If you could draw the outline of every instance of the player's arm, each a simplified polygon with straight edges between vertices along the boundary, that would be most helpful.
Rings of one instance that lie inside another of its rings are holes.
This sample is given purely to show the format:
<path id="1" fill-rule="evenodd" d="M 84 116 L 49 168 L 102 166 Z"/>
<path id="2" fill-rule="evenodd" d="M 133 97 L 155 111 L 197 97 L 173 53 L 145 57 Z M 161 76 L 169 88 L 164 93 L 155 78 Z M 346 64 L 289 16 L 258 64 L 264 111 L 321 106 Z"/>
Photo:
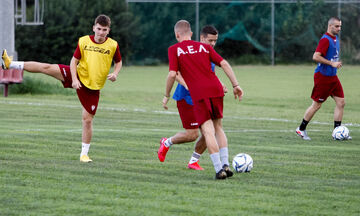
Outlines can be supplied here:
<path id="1" fill-rule="evenodd" d="M 114 69 L 113 73 L 108 74 L 107 79 L 113 82 L 116 81 L 118 75 L 122 67 L 122 61 L 118 62 L 117 61 L 114 65 Z"/>
<path id="2" fill-rule="evenodd" d="M 113 82 L 116 81 L 118 75 L 122 67 L 122 60 L 120 51 L 119 46 L 118 44 L 117 47 L 113 57 L 114 63 L 115 61 L 114 67 L 114 69 L 113 73 L 108 74 L 107 79 Z"/>
<path id="3" fill-rule="evenodd" d="M 172 88 L 176 78 L 177 72 L 175 71 L 170 70 L 166 81 L 166 88 L 164 96 L 162 103 L 163 107 L 166 109 L 168 109 L 167 104 L 169 100 L 171 91 Z"/>
<path id="4" fill-rule="evenodd" d="M 319 63 L 326 64 L 339 69 L 341 66 L 342 68 L 342 63 L 341 61 L 337 62 L 334 62 L 330 61 L 323 57 L 322 53 L 320 52 L 315 51 L 315 53 L 313 55 L 313 59 L 314 61 Z"/>
<path id="5" fill-rule="evenodd" d="M 239 85 L 239 82 L 238 82 L 234 73 L 231 66 L 230 65 L 227 61 L 223 59 L 220 63 L 221 68 L 222 68 L 227 76 L 230 80 L 232 84 L 233 88 L 233 92 L 236 100 L 237 97 L 240 101 L 241 100 L 244 94 L 243 90 L 242 89 Z"/>
<path id="6" fill-rule="evenodd" d="M 81 84 L 79 80 L 78 81 L 77 72 L 77 66 L 79 62 L 79 59 L 78 59 L 73 56 L 70 63 L 70 70 L 72 78 L 72 88 L 79 89 L 81 86 Z"/>
<path id="7" fill-rule="evenodd" d="M 176 81 L 183 86 L 188 90 L 188 87 L 180 72 L 178 72 L 176 76 Z"/>

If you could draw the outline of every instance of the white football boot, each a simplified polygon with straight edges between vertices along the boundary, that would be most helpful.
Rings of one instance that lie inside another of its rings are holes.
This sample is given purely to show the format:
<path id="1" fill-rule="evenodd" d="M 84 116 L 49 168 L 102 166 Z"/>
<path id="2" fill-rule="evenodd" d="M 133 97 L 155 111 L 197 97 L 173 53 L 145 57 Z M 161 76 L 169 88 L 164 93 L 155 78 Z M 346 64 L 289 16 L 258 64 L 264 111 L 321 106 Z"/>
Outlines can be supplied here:
<path id="1" fill-rule="evenodd" d="M 307 130 L 301 131 L 299 128 L 299 126 L 296 130 L 296 134 L 302 138 L 304 140 L 311 140 L 311 139 L 308 135 L 306 131 Z"/>

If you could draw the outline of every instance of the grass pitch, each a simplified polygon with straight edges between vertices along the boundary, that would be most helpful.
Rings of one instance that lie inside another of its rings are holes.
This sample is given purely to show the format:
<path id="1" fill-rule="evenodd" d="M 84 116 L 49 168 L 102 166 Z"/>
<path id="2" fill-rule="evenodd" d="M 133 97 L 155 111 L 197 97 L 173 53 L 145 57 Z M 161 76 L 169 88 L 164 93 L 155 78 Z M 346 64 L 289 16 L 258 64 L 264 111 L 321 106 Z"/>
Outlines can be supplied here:
<path id="1" fill-rule="evenodd" d="M 331 137 L 334 103 L 332 99 L 328 99 L 309 124 L 308 131 L 311 141 L 304 141 L 295 135 L 294 130 L 299 124 L 307 107 L 312 103 L 310 97 L 314 66 L 245 66 L 233 67 L 245 94 L 242 102 L 235 101 L 231 92 L 226 95 L 223 125 L 228 138 L 230 158 L 241 152 L 249 153 L 254 158 L 254 167 L 251 173 L 235 174 L 232 178 L 221 181 L 214 181 L 214 170 L 207 152 L 199 160 L 205 171 L 188 170 L 186 166 L 193 151 L 194 143 L 172 146 L 164 163 L 158 161 L 156 153 L 161 136 L 170 136 L 182 129 L 174 101 L 170 102 L 170 111 L 164 111 L 161 106 L 167 72 L 167 67 L 124 67 L 115 83 L 108 82 L 101 93 L 99 109 L 94 121 L 94 132 L 90 153 L 93 163 L 83 164 L 78 161 L 81 147 L 81 106 L 75 94 L 56 95 L 13 95 L 0 99 L 0 215 L 360 215 L 360 189 L 360 101 L 358 83 L 360 79 L 359 67 L 346 66 L 340 70 L 339 76 L 344 88 L 347 103 L 343 121 L 349 128 L 353 141 L 333 141 Z M 59 82 L 43 75 L 25 73 L 25 76 L 36 78 L 56 86 L 62 86 Z M 220 79 L 232 88 L 220 69 L 216 68 Z"/>

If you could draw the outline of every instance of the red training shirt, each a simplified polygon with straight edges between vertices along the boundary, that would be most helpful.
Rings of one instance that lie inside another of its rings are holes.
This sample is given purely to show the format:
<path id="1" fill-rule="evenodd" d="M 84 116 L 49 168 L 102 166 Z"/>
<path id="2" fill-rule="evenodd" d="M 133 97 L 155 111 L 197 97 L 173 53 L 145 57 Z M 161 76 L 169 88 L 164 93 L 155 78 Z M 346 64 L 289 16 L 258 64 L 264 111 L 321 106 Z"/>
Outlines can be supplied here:
<path id="1" fill-rule="evenodd" d="M 207 98 L 218 97 L 224 96 L 224 92 L 221 84 L 219 80 L 215 74 L 211 69 L 211 62 L 215 63 L 216 65 L 220 66 L 220 63 L 223 59 L 210 45 L 190 40 L 185 40 L 172 46 L 168 48 L 169 68 L 170 71 L 179 71 L 183 77 L 189 89 L 191 97 L 195 101 Z"/>

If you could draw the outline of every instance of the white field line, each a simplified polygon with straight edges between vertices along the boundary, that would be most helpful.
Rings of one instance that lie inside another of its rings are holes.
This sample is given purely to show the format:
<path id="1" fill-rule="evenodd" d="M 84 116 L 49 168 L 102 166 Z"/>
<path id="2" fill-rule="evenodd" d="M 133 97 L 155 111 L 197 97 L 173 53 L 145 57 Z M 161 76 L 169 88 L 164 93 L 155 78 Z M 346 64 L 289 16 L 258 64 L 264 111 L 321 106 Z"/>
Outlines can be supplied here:
<path id="1" fill-rule="evenodd" d="M 131 112 L 148 113 L 152 113 L 168 115 L 178 115 L 178 112 L 167 111 L 157 110 L 151 110 L 151 111 L 141 108 L 130 109 L 113 107 L 99 107 L 99 110 L 117 111 L 120 112 Z M 13 104 L 17 105 L 38 106 L 53 107 L 74 108 L 79 109 L 81 105 L 53 104 L 46 103 L 32 102 L 7 101 L 0 101 L 0 104 Z M 292 120 L 275 118 L 267 117 L 244 117 L 236 116 L 226 117 L 226 116 L 223 118 L 228 119 L 251 120 L 256 121 L 270 121 L 279 122 L 294 123 L 298 123 L 301 121 L 299 120 Z M 312 121 L 311 124 L 327 125 L 331 125 L 334 123 L 330 122 L 326 122 Z M 347 126 L 356 127 L 360 127 L 360 123 L 344 123 L 343 125 Z"/>
<path id="2" fill-rule="evenodd" d="M 130 128 L 112 129 L 108 129 L 94 128 L 93 131 L 96 132 L 117 132 L 115 133 L 124 132 L 134 132 L 141 131 L 162 132 L 179 132 L 177 131 L 182 129 L 176 129 L 178 128 L 170 129 L 148 129 L 144 128 L 142 129 Z M 42 128 L 30 128 L 26 129 L 16 129 L 11 131 L 22 132 L 41 132 L 62 133 L 81 133 L 82 129 L 81 128 L 75 129 L 49 129 L 45 128 L 41 129 Z M 278 130 L 256 129 L 240 129 L 238 130 L 225 130 L 226 133 L 256 133 L 260 132 L 265 133 L 294 133 L 295 135 L 295 130 Z M 310 131 L 315 132 L 324 131 L 328 131 L 332 132 L 329 130 L 307 130 Z"/>

